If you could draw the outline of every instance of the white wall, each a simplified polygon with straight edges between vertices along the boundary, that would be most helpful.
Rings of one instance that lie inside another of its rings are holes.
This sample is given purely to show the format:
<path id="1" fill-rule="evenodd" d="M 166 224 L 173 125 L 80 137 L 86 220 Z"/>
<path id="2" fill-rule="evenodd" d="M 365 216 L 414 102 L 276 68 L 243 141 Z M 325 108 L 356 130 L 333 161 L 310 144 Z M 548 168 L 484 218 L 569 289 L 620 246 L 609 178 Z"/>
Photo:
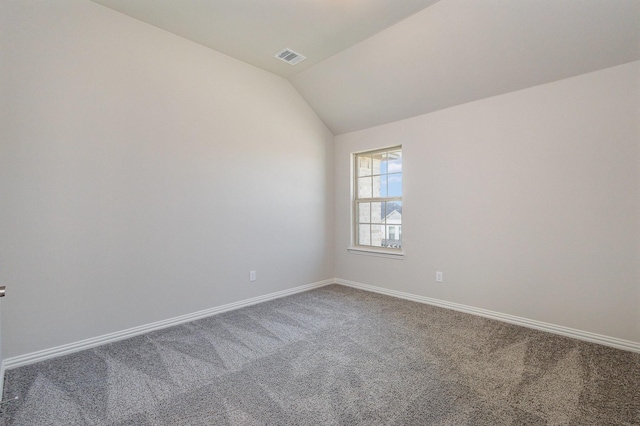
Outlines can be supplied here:
<path id="1" fill-rule="evenodd" d="M 286 80 L 84 0 L 45 2 L 11 0 L 0 2 L 0 281 L 9 287 L 2 314 L 3 359 L 337 276 L 347 279 L 640 342 L 640 66 L 637 62 L 337 137 L 333 155 L 331 134 Z M 403 143 L 405 155 L 404 246 L 407 256 L 401 261 L 349 254 L 349 152 Z M 445 271 L 445 284 L 434 283 L 435 269 Z M 258 282 L 248 283 L 250 269 L 258 270 Z M 333 179 L 335 173 L 335 246 L 334 241 Z"/>
<path id="2" fill-rule="evenodd" d="M 286 80 L 85 0 L 29 1 L 0 1 L 1 78 L 0 109 L 0 280 L 9 287 L 2 314 L 4 359 L 329 278 L 333 275 L 332 135 Z M 257 270 L 259 281 L 249 284 L 249 270 Z"/>
<path id="3" fill-rule="evenodd" d="M 339 278 L 615 337 L 640 342 L 640 68 L 640 61 L 448 109 L 382 126 L 335 137 L 336 222 L 335 273 Z M 403 261 L 347 253 L 350 229 L 350 152 L 401 144 L 404 151 Z M 444 271 L 445 283 L 435 284 L 435 270 Z"/>

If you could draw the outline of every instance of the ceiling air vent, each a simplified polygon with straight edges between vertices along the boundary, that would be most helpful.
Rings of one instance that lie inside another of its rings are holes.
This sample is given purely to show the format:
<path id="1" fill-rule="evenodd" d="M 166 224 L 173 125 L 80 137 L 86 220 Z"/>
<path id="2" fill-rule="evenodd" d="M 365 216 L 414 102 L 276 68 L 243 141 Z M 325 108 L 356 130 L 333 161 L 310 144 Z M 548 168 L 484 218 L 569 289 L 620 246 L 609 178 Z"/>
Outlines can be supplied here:
<path id="1" fill-rule="evenodd" d="M 292 65 L 295 65 L 307 58 L 306 57 L 288 48 L 286 48 L 275 54 L 275 57 L 279 59 Z"/>

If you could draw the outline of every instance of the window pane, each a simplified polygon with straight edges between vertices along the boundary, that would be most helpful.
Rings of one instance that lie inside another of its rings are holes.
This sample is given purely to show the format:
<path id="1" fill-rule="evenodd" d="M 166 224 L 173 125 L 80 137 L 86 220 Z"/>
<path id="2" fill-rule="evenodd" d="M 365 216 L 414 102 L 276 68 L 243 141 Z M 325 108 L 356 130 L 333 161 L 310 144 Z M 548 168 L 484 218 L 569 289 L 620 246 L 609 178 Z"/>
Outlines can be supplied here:
<path id="1" fill-rule="evenodd" d="M 358 181 L 358 195 L 357 193 L 358 198 L 370 198 L 372 195 L 372 178 L 370 177 L 367 177 L 363 178 L 359 178 Z"/>
<path id="2" fill-rule="evenodd" d="M 396 151 L 388 151 L 388 169 L 387 173 L 398 173 L 402 172 L 402 153 L 401 149 Z"/>
<path id="3" fill-rule="evenodd" d="M 366 176 L 370 176 L 372 173 L 372 160 L 370 156 L 363 156 L 357 155 L 357 162 L 358 166 L 357 169 L 358 177 Z"/>
<path id="4" fill-rule="evenodd" d="M 381 176 L 373 176 L 373 197 L 387 197 L 387 178 L 386 174 Z"/>
<path id="5" fill-rule="evenodd" d="M 379 152 L 381 153 L 376 153 L 372 155 L 373 165 L 373 175 L 386 174 L 387 172 L 387 152 Z"/>
<path id="6" fill-rule="evenodd" d="M 371 204 L 369 203 L 358 203 L 358 222 L 361 223 L 370 223 L 371 216 L 370 211 L 371 213 Z"/>
<path id="7" fill-rule="evenodd" d="M 387 238 L 385 242 L 385 247 L 394 248 L 402 248 L 402 241 L 401 226 L 397 225 L 387 225 Z"/>
<path id="8" fill-rule="evenodd" d="M 386 196 L 386 191 L 384 195 L 382 195 L 381 186 L 381 181 L 384 180 L 386 184 L 386 176 L 373 176 L 372 179 L 373 184 L 372 191 L 372 196 L 375 197 L 379 197 Z"/>
<path id="9" fill-rule="evenodd" d="M 358 244 L 361 245 L 371 245 L 371 240 L 370 225 L 366 224 L 368 225 L 359 225 L 358 228 Z"/>
<path id="10" fill-rule="evenodd" d="M 385 239 L 385 225 L 371 225 L 371 246 L 382 247 Z"/>
<path id="11" fill-rule="evenodd" d="M 388 197 L 398 197 L 402 196 L 402 173 L 388 174 Z"/>
<path id="12" fill-rule="evenodd" d="M 389 148 L 384 150 L 365 152 L 354 155 L 355 190 L 354 211 L 355 244 L 373 248 L 378 247 L 393 249 L 401 249 L 402 203 L 402 148 Z"/>
<path id="13" fill-rule="evenodd" d="M 385 214 L 386 218 L 386 222 L 390 224 L 400 224 L 401 222 L 402 206 L 402 202 L 398 201 L 391 202 L 386 202 L 386 210 Z"/>
<path id="14" fill-rule="evenodd" d="M 388 175 L 384 175 L 380 177 L 380 197 L 387 197 L 388 195 Z"/>
<path id="15" fill-rule="evenodd" d="M 384 223 L 384 203 L 380 202 L 373 202 L 375 203 L 371 203 L 371 223 Z"/>

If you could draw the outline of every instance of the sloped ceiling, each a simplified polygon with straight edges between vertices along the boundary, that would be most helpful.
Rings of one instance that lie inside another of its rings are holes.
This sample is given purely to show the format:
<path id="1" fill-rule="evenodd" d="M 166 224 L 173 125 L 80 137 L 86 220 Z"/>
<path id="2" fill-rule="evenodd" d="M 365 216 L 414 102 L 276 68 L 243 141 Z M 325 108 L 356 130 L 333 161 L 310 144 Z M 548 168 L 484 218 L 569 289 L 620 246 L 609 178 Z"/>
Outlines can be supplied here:
<path id="1" fill-rule="evenodd" d="M 464 103 L 609 67 L 640 59 L 640 0 L 634 0 L 321 0 L 218 0 L 214 1 L 180 0 L 93 0 L 107 6 L 289 79 L 335 135 L 407 118 Z M 274 52 L 288 46 L 309 58 L 293 67 L 274 58 Z"/>
<path id="2" fill-rule="evenodd" d="M 294 75 L 396 23 L 434 3 L 439 0 L 92 0 L 98 3 L 211 48 L 218 51 L 284 77 Z M 275 59 L 274 54 L 287 46 L 308 58 L 294 66 Z"/>
<path id="3" fill-rule="evenodd" d="M 640 1 L 559 0 L 443 0 L 438 3 L 291 78 L 292 82 L 335 134 L 340 134 L 406 118 L 483 98 L 521 89 L 640 59 Z"/>

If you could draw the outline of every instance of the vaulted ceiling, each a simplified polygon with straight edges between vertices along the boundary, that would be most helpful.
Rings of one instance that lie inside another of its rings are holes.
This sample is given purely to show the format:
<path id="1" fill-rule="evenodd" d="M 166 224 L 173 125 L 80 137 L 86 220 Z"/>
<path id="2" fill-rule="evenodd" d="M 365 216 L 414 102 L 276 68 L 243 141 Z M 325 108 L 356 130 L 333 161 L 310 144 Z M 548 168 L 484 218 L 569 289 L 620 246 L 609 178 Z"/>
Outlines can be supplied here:
<path id="1" fill-rule="evenodd" d="M 108 7 L 289 79 L 335 135 L 407 118 L 464 103 L 609 67 L 640 59 L 640 0 L 267 0 L 93 0 Z M 308 58 L 295 66 L 279 61 L 273 55 L 286 46 Z"/>

